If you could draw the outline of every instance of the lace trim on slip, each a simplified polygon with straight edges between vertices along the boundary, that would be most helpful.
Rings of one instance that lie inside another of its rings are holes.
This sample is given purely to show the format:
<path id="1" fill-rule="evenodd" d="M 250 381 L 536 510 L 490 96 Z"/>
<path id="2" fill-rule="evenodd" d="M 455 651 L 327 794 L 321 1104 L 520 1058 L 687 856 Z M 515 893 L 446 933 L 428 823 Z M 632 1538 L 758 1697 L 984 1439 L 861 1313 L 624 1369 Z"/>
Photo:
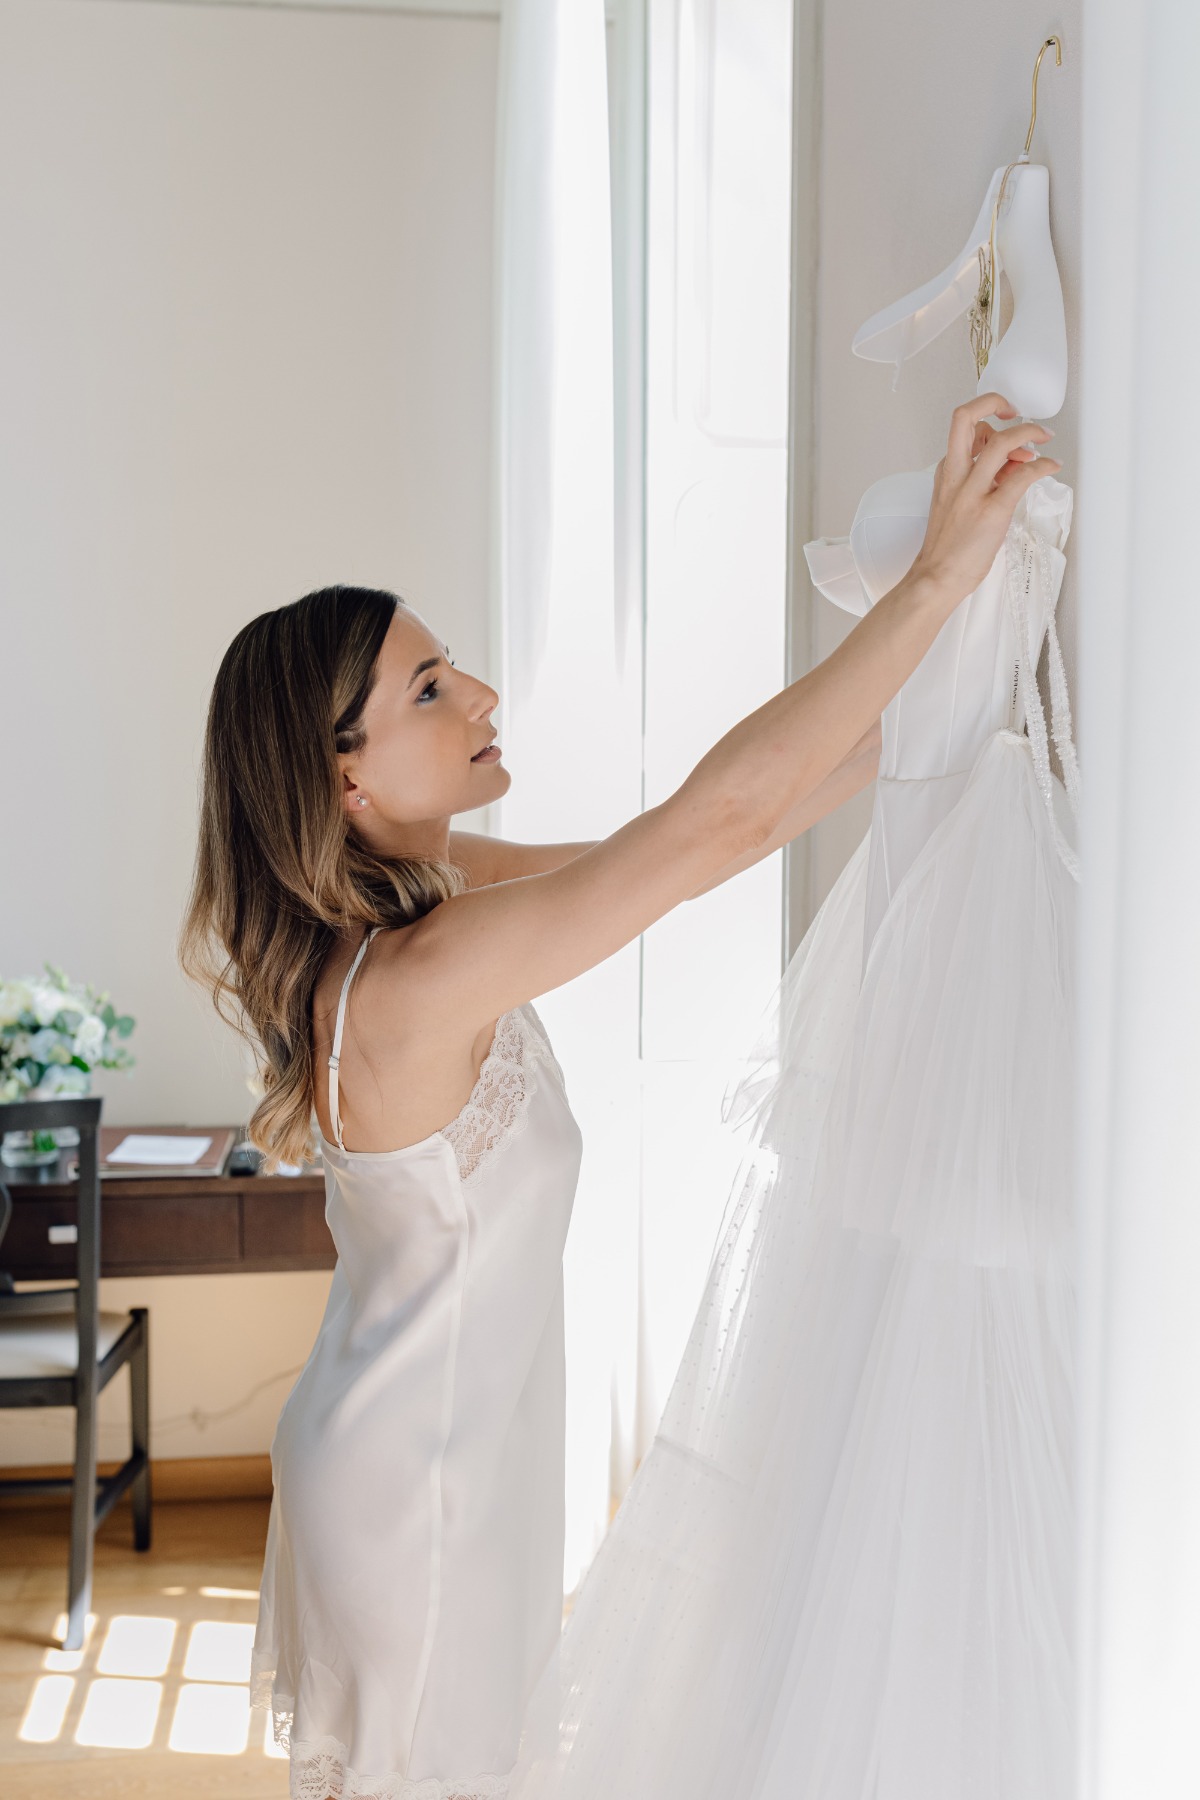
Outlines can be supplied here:
<path id="1" fill-rule="evenodd" d="M 292 1738 L 294 1714 L 291 1701 L 273 1700 L 274 1671 L 257 1665 L 251 1681 L 251 1707 L 269 1710 L 275 1744 L 289 1754 L 289 1800 L 508 1800 L 510 1775 L 481 1774 L 444 1780 L 433 1778 L 414 1781 L 395 1773 L 369 1774 L 352 1768 L 347 1747 L 331 1736 L 306 1741 Z"/>
<path id="2" fill-rule="evenodd" d="M 521 1133 L 527 1121 L 527 1100 L 532 1087 L 531 1072 L 540 1055 L 553 1060 L 538 1034 L 525 1030 L 524 1016 L 519 1009 L 503 1014 L 497 1022 L 494 1038 L 468 1101 L 457 1117 L 439 1133 L 454 1148 L 461 1180 L 466 1181 L 478 1171 L 486 1156 Z"/>

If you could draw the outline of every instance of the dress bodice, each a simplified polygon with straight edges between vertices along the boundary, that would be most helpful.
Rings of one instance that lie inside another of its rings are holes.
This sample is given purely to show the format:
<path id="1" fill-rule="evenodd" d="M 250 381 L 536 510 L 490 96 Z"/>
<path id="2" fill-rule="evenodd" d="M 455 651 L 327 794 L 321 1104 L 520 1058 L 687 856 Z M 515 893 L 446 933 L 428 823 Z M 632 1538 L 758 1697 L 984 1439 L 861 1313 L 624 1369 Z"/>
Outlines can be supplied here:
<path id="1" fill-rule="evenodd" d="M 884 710 L 868 876 L 864 955 L 922 847 L 959 801 L 980 752 L 997 732 L 1023 733 L 1028 723 L 1042 795 L 1053 814 L 1057 803 L 1050 773 L 1045 724 L 1034 678 L 1043 643 L 1050 635 L 1056 720 L 1065 721 L 1055 737 L 1073 784 L 1076 771 L 1069 743 L 1069 711 L 1053 619 L 1065 567 L 1064 545 L 1070 530 L 1073 490 L 1047 475 L 1021 496 L 1007 535 L 983 581 L 952 613 L 916 670 Z M 933 490 L 934 468 L 886 477 L 864 493 L 847 537 L 817 539 L 804 547 L 814 585 L 840 608 L 861 617 L 908 572 L 923 542 Z M 1071 867 L 1074 853 L 1063 840 L 1064 859 Z"/>
<path id="2" fill-rule="evenodd" d="M 984 582 L 952 613 L 923 661 L 882 714 L 881 778 L 918 779 L 968 772 L 987 738 L 1000 729 L 1024 730 L 1025 712 L 1013 610 L 1006 598 L 1006 553 L 1011 547 L 1002 545 Z M 860 617 L 909 570 L 923 542 L 932 494 L 933 468 L 885 477 L 863 494 L 848 536 L 816 540 L 804 547 L 815 586 L 838 606 Z M 1048 475 L 1035 483 L 1018 504 L 1009 540 L 1029 538 L 1030 567 L 1022 573 L 1026 589 L 1027 657 L 1035 669 L 1066 568 L 1063 550 L 1070 528 L 1073 497 L 1071 488 Z"/>

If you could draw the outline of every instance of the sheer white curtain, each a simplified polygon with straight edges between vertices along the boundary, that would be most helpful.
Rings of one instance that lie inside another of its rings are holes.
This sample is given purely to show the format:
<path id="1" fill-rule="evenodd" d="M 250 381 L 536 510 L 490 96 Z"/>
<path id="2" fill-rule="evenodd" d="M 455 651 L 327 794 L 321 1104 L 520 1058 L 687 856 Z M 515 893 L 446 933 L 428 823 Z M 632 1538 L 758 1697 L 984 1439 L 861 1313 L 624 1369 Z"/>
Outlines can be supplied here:
<path id="1" fill-rule="evenodd" d="M 502 832 L 531 840 L 600 836 L 671 791 L 716 738 L 784 681 L 790 149 L 790 1 L 614 0 L 606 29 L 602 0 L 505 0 L 498 141 L 495 629 L 502 694 L 501 737 L 515 782 L 497 821 Z M 539 1004 L 563 1063 L 586 1143 L 584 1167 L 568 1251 L 568 1587 L 582 1571 L 654 1430 L 698 1300 L 739 1150 L 720 1125 L 720 1099 L 738 1056 L 748 1053 L 781 964 L 781 872 L 777 859 L 660 920 L 641 944 Z M 738 657 L 726 653 L 731 605 L 737 607 Z"/>
<path id="2" fill-rule="evenodd" d="M 791 0 L 649 0 L 647 88 L 645 478 L 645 786 L 648 803 L 664 800 L 718 737 L 785 684 L 791 153 Z M 639 1402 L 644 1431 L 653 1432 L 686 1343 L 742 1146 L 721 1124 L 721 1096 L 758 1037 L 762 1013 L 780 976 L 782 945 L 782 859 L 776 856 L 657 922 L 644 939 L 641 1014 L 642 1084 L 645 1111 L 642 1214 L 642 1328 L 639 1340 Z"/>
<path id="3" fill-rule="evenodd" d="M 497 155 L 495 515 L 495 625 L 502 701 L 497 721 L 514 785 L 500 807 L 499 832 L 530 842 L 604 836 L 641 808 L 640 685 L 636 656 L 629 655 L 615 593 L 613 295 L 605 0 L 503 0 Z M 607 1524 L 611 1462 L 630 1430 L 636 1349 L 640 1098 L 638 1086 L 638 951 L 636 947 L 538 1004 L 564 1068 L 586 1152 L 567 1258 L 568 1506 L 566 1582 L 573 1587 Z"/>
<path id="4" fill-rule="evenodd" d="M 1200 1682 L 1200 935 L 1196 920 L 1200 880 L 1200 605 L 1197 600 L 1200 368 L 1190 320 L 1200 281 L 1200 117 L 1194 99 L 1200 56 L 1200 11 L 1188 0 L 1095 0 L 1089 11 L 1085 76 L 1081 590 L 1082 686 L 1086 763 L 1081 1120 L 1081 1793 L 1085 1800 L 1191 1800 L 1200 1787 L 1195 1726 Z"/>

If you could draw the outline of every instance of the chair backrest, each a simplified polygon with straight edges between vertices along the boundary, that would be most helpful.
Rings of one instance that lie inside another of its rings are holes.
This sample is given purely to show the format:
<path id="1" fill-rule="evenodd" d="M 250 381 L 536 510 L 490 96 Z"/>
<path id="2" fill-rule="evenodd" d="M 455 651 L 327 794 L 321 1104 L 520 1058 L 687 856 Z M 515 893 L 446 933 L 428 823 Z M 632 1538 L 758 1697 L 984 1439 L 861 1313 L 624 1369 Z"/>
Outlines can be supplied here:
<path id="1" fill-rule="evenodd" d="M 44 1131 L 72 1126 L 78 1130 L 76 1281 L 74 1287 L 0 1293 L 0 1321 L 4 1316 L 61 1313 L 64 1309 L 64 1295 L 69 1298 L 75 1309 L 79 1344 L 80 1375 L 95 1371 L 98 1333 L 100 1256 L 100 1212 L 99 1135 L 102 1099 L 97 1096 L 0 1103 L 0 1131 Z"/>

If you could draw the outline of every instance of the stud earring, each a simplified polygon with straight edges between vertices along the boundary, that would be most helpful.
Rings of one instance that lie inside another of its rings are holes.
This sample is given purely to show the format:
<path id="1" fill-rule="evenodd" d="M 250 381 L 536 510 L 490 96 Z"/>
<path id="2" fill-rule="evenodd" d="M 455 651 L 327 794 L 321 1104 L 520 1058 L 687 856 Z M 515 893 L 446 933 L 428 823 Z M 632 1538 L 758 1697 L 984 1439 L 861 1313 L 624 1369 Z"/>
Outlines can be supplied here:
<path id="1" fill-rule="evenodd" d="M 366 806 L 368 802 L 366 797 L 361 795 L 357 797 L 357 804 L 360 808 Z"/>

